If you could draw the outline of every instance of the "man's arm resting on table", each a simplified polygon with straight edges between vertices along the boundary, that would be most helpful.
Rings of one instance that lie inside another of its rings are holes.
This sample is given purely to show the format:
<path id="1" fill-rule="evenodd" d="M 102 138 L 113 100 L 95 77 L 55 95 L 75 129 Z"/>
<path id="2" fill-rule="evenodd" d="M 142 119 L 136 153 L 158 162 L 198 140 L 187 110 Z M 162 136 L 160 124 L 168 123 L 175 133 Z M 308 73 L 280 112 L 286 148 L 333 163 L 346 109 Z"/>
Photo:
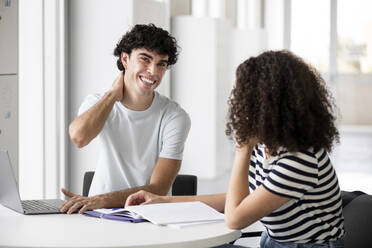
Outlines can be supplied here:
<path id="1" fill-rule="evenodd" d="M 95 196 L 91 197 L 85 197 L 75 194 L 64 189 L 61 191 L 70 198 L 61 208 L 60 212 L 67 212 L 67 214 L 73 213 L 79 209 L 79 213 L 83 213 L 84 211 L 89 210 L 100 208 L 107 208 L 124 207 L 125 202 L 128 196 L 136 192 L 141 190 L 145 190 L 156 194 L 163 195 L 167 194 L 180 168 L 181 164 L 181 160 L 177 160 L 164 158 L 159 158 L 152 174 L 149 184 L 120 191 L 113 192 Z"/>

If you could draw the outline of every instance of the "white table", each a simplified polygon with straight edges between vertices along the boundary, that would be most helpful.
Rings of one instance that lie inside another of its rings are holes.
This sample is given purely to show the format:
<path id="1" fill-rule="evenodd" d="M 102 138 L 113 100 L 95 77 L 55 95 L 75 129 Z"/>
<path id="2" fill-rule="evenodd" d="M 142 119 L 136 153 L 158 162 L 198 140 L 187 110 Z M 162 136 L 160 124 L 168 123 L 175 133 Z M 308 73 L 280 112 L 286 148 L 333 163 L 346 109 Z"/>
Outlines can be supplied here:
<path id="1" fill-rule="evenodd" d="M 62 214 L 42 215 L 23 215 L 8 209 L 0 205 L 0 247 L 111 247 L 165 247 L 209 247 L 227 243 L 236 239 L 241 235 L 240 231 L 228 229 L 224 222 L 204 225 L 200 225 L 178 229 L 170 227 L 159 226 L 149 223 L 130 223 L 89 217 L 77 214 L 69 215 Z"/>

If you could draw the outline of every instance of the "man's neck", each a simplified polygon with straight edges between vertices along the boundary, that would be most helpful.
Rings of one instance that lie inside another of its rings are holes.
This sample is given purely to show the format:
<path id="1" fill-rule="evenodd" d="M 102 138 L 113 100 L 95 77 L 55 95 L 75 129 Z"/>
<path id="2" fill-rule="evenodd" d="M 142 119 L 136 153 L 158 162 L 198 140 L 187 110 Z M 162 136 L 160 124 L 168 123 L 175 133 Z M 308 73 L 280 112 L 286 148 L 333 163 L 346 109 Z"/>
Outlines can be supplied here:
<path id="1" fill-rule="evenodd" d="M 121 102 L 126 108 L 137 111 L 143 111 L 149 108 L 151 105 L 154 98 L 155 93 L 152 93 L 154 94 L 148 96 L 144 95 L 139 95 L 132 91 L 126 88 L 124 91 L 123 99 Z"/>

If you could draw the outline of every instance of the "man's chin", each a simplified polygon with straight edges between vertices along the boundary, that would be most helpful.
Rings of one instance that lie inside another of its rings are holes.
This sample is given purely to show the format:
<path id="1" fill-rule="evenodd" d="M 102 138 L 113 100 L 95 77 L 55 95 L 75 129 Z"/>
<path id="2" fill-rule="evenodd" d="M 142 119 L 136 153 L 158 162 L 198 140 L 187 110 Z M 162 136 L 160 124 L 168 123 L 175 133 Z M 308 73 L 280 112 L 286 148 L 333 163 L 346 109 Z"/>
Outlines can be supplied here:
<path id="1" fill-rule="evenodd" d="M 150 86 L 142 84 L 138 87 L 138 89 L 141 94 L 141 95 L 145 95 L 148 96 L 153 94 L 158 85 L 152 85 Z"/>

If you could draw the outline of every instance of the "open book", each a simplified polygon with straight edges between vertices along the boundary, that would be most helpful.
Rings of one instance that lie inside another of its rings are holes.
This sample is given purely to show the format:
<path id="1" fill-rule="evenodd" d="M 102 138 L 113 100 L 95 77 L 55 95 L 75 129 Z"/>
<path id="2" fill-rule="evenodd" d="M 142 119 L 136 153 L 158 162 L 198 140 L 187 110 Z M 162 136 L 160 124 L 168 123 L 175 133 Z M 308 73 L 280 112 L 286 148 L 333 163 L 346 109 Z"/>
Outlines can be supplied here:
<path id="1" fill-rule="evenodd" d="M 114 209 L 99 209 L 92 211 L 87 211 L 83 214 L 90 216 L 109 219 L 133 222 L 136 223 L 145 221 L 149 221 L 158 225 L 167 225 L 177 227 L 182 227 L 202 223 L 207 223 L 219 221 L 224 221 L 224 215 L 204 203 L 197 201 L 191 202 L 163 203 L 146 205 L 128 206 L 126 208 Z"/>

